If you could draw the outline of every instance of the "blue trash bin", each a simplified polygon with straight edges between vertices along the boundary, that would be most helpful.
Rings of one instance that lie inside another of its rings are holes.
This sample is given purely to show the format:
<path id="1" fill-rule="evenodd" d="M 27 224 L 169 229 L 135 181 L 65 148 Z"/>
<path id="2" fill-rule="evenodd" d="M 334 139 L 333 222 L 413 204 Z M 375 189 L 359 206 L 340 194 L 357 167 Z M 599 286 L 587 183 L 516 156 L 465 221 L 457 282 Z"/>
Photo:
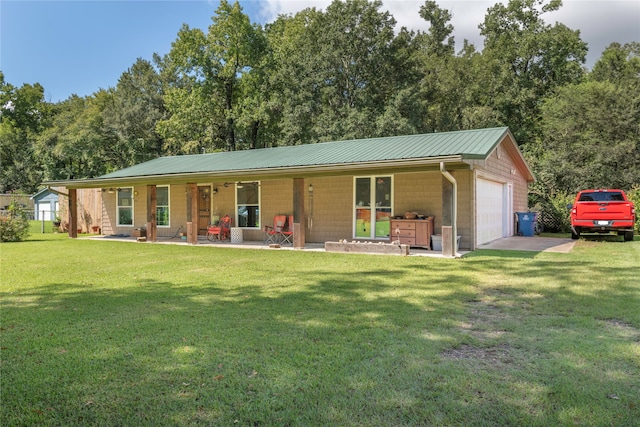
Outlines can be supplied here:
<path id="1" fill-rule="evenodd" d="M 535 224 L 537 220 L 537 212 L 517 212 L 518 224 L 518 234 L 522 236 L 529 237 L 533 237 L 535 234 Z"/>

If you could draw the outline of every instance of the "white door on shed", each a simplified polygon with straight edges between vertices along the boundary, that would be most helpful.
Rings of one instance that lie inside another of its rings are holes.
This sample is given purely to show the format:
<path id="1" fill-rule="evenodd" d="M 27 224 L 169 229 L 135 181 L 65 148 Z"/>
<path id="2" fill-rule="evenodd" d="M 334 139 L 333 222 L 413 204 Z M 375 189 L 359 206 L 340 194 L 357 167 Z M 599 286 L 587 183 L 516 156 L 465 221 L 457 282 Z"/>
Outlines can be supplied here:
<path id="1" fill-rule="evenodd" d="M 50 202 L 40 202 L 38 205 L 38 218 L 35 219 L 42 220 L 50 220 L 52 219 L 51 212 L 51 207 Z"/>
<path id="2" fill-rule="evenodd" d="M 505 206 L 504 201 L 504 191 L 503 184 L 498 182 L 478 178 L 476 184 L 477 206 L 476 211 L 477 215 L 476 222 L 477 237 L 476 235 L 477 244 L 480 245 L 497 239 L 503 237 L 503 227 L 504 223 L 503 219 Z"/>

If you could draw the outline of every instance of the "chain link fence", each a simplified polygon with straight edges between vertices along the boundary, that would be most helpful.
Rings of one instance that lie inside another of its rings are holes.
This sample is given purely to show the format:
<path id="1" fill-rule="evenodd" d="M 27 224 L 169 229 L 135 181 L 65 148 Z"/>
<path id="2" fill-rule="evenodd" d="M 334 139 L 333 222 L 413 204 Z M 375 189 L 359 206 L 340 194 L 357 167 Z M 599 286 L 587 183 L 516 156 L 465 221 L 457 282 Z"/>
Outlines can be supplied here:
<path id="1" fill-rule="evenodd" d="M 538 228 L 542 231 L 550 233 L 567 233 L 571 231 L 570 216 L 570 211 L 569 207 L 573 201 L 573 195 L 558 195 L 554 196 L 550 196 L 538 197 L 536 202 L 531 210 L 538 212 Z"/>
<path id="2" fill-rule="evenodd" d="M 570 232 L 569 210 L 567 209 L 566 215 L 561 215 L 561 212 L 551 211 L 548 209 L 541 211 L 538 216 L 539 229 L 542 231 L 552 233 L 565 233 Z"/>

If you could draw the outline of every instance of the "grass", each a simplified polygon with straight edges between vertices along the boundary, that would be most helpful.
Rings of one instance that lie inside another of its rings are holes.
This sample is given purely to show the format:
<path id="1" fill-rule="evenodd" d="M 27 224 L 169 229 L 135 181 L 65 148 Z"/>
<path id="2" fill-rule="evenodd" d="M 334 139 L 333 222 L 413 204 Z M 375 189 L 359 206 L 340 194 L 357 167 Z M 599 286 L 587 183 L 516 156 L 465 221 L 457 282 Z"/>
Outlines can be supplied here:
<path id="1" fill-rule="evenodd" d="M 178 246 L 67 239 L 65 234 L 33 234 L 28 242 L 1 244 L 1 388 L 0 425 L 338 425 L 361 426 L 416 425 L 640 425 L 640 242 L 579 241 L 571 254 L 478 251 L 460 260 L 426 258 Z"/>

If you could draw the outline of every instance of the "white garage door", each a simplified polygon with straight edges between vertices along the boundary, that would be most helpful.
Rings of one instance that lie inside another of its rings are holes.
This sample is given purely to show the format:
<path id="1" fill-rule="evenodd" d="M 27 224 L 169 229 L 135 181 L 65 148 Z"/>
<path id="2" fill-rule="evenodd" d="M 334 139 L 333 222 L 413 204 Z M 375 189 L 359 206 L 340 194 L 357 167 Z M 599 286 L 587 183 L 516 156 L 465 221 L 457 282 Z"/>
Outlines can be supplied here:
<path id="1" fill-rule="evenodd" d="M 477 199 L 477 228 L 477 245 L 483 244 L 499 238 L 503 237 L 503 213 L 504 207 L 503 192 L 503 184 L 496 182 L 483 179 L 477 179 L 476 189 Z"/>

